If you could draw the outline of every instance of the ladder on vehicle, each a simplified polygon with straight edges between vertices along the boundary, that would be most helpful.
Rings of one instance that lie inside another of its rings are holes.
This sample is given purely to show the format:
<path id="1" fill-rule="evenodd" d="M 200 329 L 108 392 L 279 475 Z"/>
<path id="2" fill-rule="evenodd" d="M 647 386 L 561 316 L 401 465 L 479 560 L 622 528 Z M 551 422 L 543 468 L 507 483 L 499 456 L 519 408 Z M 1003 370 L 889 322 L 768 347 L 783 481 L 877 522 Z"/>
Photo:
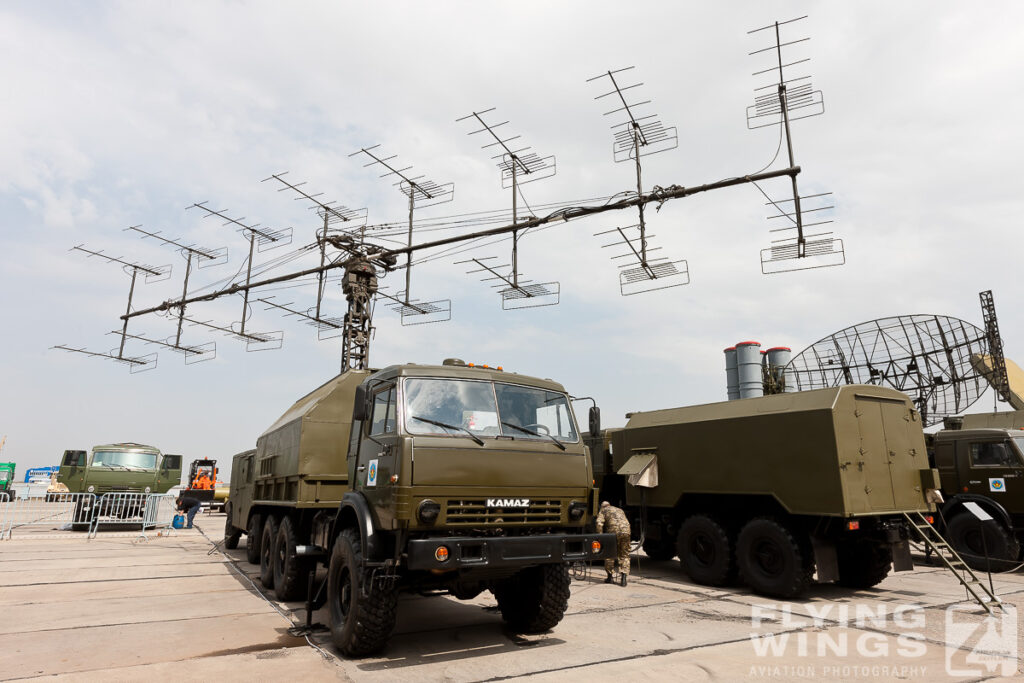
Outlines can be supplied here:
<path id="1" fill-rule="evenodd" d="M 915 511 L 901 513 L 915 531 L 918 539 L 925 544 L 926 548 L 937 556 L 942 563 L 958 580 L 972 599 L 984 608 L 989 615 L 993 615 L 993 607 L 997 607 L 1004 612 L 1002 601 L 985 585 L 953 548 L 949 545 L 921 512 Z"/>

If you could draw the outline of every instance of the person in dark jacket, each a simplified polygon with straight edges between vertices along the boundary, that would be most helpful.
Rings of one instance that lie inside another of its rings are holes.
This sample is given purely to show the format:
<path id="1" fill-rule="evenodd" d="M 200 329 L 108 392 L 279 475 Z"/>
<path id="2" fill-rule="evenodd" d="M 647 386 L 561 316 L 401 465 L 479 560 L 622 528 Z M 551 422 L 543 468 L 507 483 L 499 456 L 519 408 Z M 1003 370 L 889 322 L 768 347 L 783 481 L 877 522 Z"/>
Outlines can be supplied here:
<path id="1" fill-rule="evenodd" d="M 200 501 L 194 498 L 179 495 L 177 499 L 177 510 L 187 515 L 187 524 L 186 528 L 193 529 L 193 520 L 196 514 L 200 510 L 201 506 Z"/>

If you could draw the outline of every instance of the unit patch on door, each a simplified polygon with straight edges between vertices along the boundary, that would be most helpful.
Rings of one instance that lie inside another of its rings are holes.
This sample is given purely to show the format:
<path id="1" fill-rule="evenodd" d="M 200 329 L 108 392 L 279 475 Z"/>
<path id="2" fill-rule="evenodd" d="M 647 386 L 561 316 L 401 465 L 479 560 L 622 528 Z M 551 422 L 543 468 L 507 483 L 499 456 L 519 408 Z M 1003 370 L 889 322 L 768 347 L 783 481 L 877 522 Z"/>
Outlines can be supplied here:
<path id="1" fill-rule="evenodd" d="M 366 482 L 366 486 L 371 487 L 376 486 L 378 467 L 378 459 L 374 459 L 369 462 Z"/>
<path id="2" fill-rule="evenodd" d="M 1004 478 L 1000 477 L 1001 478 L 989 478 L 989 487 L 991 492 L 1005 492 L 1005 483 Z"/>

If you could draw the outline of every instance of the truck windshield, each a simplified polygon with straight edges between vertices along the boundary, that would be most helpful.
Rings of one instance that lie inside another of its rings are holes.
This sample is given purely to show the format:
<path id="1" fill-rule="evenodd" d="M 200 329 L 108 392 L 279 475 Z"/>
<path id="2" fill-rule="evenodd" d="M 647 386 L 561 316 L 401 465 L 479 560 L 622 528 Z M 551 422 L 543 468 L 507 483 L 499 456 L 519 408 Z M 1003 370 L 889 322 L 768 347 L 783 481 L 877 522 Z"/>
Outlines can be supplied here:
<path id="1" fill-rule="evenodd" d="M 550 437 L 555 437 L 558 441 L 576 442 L 578 438 L 566 396 L 562 393 L 518 385 L 481 381 L 423 378 L 406 379 L 404 390 L 406 428 L 411 434 L 457 435 L 441 426 L 408 418 L 413 415 L 463 428 L 478 436 L 504 436 L 519 439 L 551 441 Z"/>
<path id="2" fill-rule="evenodd" d="M 108 451 L 97 451 L 93 453 L 92 466 L 120 467 L 130 469 L 156 469 L 157 454 L 151 453 Z"/>

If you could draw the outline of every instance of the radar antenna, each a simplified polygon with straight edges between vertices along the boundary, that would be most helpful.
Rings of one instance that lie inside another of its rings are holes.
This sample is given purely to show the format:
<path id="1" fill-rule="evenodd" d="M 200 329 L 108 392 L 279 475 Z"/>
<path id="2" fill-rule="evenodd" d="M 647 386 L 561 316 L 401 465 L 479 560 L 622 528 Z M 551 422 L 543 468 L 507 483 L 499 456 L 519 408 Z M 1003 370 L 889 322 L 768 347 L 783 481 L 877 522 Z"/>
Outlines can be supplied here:
<path id="1" fill-rule="evenodd" d="M 840 330 L 816 342 L 794 357 L 784 370 L 785 385 L 799 391 L 851 384 L 870 384 L 888 386 L 909 395 L 920 412 L 924 426 L 940 423 L 943 418 L 960 414 L 981 397 L 990 382 L 1003 399 L 997 377 L 977 360 L 986 356 L 1001 357 L 1001 342 L 993 346 L 994 309 L 991 305 L 991 292 L 981 292 L 983 312 L 992 317 L 983 329 L 963 320 L 949 316 L 916 314 L 877 319 Z"/>
<path id="2" fill-rule="evenodd" d="M 607 78 L 613 86 L 611 90 L 595 97 L 596 101 L 609 97 L 617 104 L 605 116 L 622 115 L 626 120 L 613 125 L 613 156 L 615 163 L 633 160 L 635 167 L 638 223 L 624 228 L 617 227 L 594 235 L 611 235 L 616 239 L 602 247 L 627 246 L 628 250 L 611 258 L 628 260 L 620 267 L 620 293 L 625 296 L 685 285 L 689 283 L 688 263 L 684 260 L 672 260 L 662 257 L 650 258 L 648 253 L 656 250 L 649 248 L 645 212 L 641 158 L 674 149 L 679 145 L 676 127 L 665 127 L 655 114 L 640 114 L 640 108 L 651 104 L 651 100 L 627 98 L 642 82 L 623 84 L 621 74 L 636 68 L 630 67 L 607 71 L 586 81 L 591 82 Z"/>
<path id="3" fill-rule="evenodd" d="M 751 30 L 748 35 L 769 31 L 775 42 L 748 54 L 757 58 L 768 57 L 771 65 L 753 73 L 755 77 L 777 75 L 778 80 L 755 88 L 755 103 L 746 109 L 748 130 L 777 125 L 780 129 L 780 148 L 784 137 L 790 167 L 796 167 L 790 126 L 790 122 L 825 113 L 821 90 L 814 90 L 807 75 L 794 76 L 785 70 L 810 62 L 809 57 L 784 63 L 783 50 L 810 41 L 807 36 L 783 42 L 780 30 L 808 17 L 804 16 Z M 803 196 L 799 194 L 796 175 L 791 175 L 791 199 L 775 200 L 764 194 L 774 211 L 768 220 L 783 219 L 784 227 L 775 227 L 769 231 L 779 238 L 772 240 L 771 246 L 761 251 L 762 273 L 767 274 L 842 265 L 846 262 L 842 239 L 831 237 L 832 231 L 806 233 L 805 229 L 832 223 L 832 219 L 821 219 L 805 224 L 804 215 L 810 212 L 828 212 L 832 210 L 831 193 L 817 193 Z"/>
<path id="4" fill-rule="evenodd" d="M 380 166 L 386 170 L 380 177 L 385 178 L 392 176 L 399 178 L 394 184 L 408 199 L 409 205 L 407 246 L 411 249 L 414 223 L 414 213 L 417 206 L 424 208 L 452 201 L 454 197 L 454 183 L 439 184 L 420 175 L 413 176 L 408 173 L 413 166 L 400 167 L 393 163 L 398 155 L 382 156 L 376 151 L 381 145 L 376 145 L 366 148 L 361 148 L 348 156 L 365 155 L 372 160 L 363 167 Z M 451 301 L 445 300 L 417 303 L 411 296 L 412 250 L 406 252 L 406 278 L 404 294 L 401 300 L 391 308 L 400 314 L 403 325 L 439 322 L 450 319 Z M 415 316 L 424 316 L 423 320 L 416 320 Z M 437 314 L 434 318 L 427 319 L 426 316 Z"/>
<path id="5" fill-rule="evenodd" d="M 499 151 L 491 159 L 497 159 L 503 189 L 512 189 L 512 225 L 518 224 L 518 198 L 520 185 L 556 175 L 556 164 L 554 156 L 543 157 L 532 151 L 530 146 L 521 146 L 516 141 L 522 136 L 516 135 L 504 136 L 497 130 L 510 122 L 488 123 L 483 116 L 495 111 L 494 107 L 459 118 L 457 122 L 475 120 L 481 127 L 470 132 L 470 136 L 486 133 L 492 141 L 482 145 L 482 149 Z M 504 310 L 538 307 L 559 304 L 560 282 L 526 284 L 530 281 L 520 279 L 518 247 L 520 231 L 512 230 L 511 264 L 489 265 L 480 262 L 494 257 L 471 259 L 454 263 L 474 263 L 480 267 L 467 273 L 488 273 L 483 281 L 499 281 L 494 287 L 499 289 Z M 493 270 L 511 266 L 510 275 Z"/>

